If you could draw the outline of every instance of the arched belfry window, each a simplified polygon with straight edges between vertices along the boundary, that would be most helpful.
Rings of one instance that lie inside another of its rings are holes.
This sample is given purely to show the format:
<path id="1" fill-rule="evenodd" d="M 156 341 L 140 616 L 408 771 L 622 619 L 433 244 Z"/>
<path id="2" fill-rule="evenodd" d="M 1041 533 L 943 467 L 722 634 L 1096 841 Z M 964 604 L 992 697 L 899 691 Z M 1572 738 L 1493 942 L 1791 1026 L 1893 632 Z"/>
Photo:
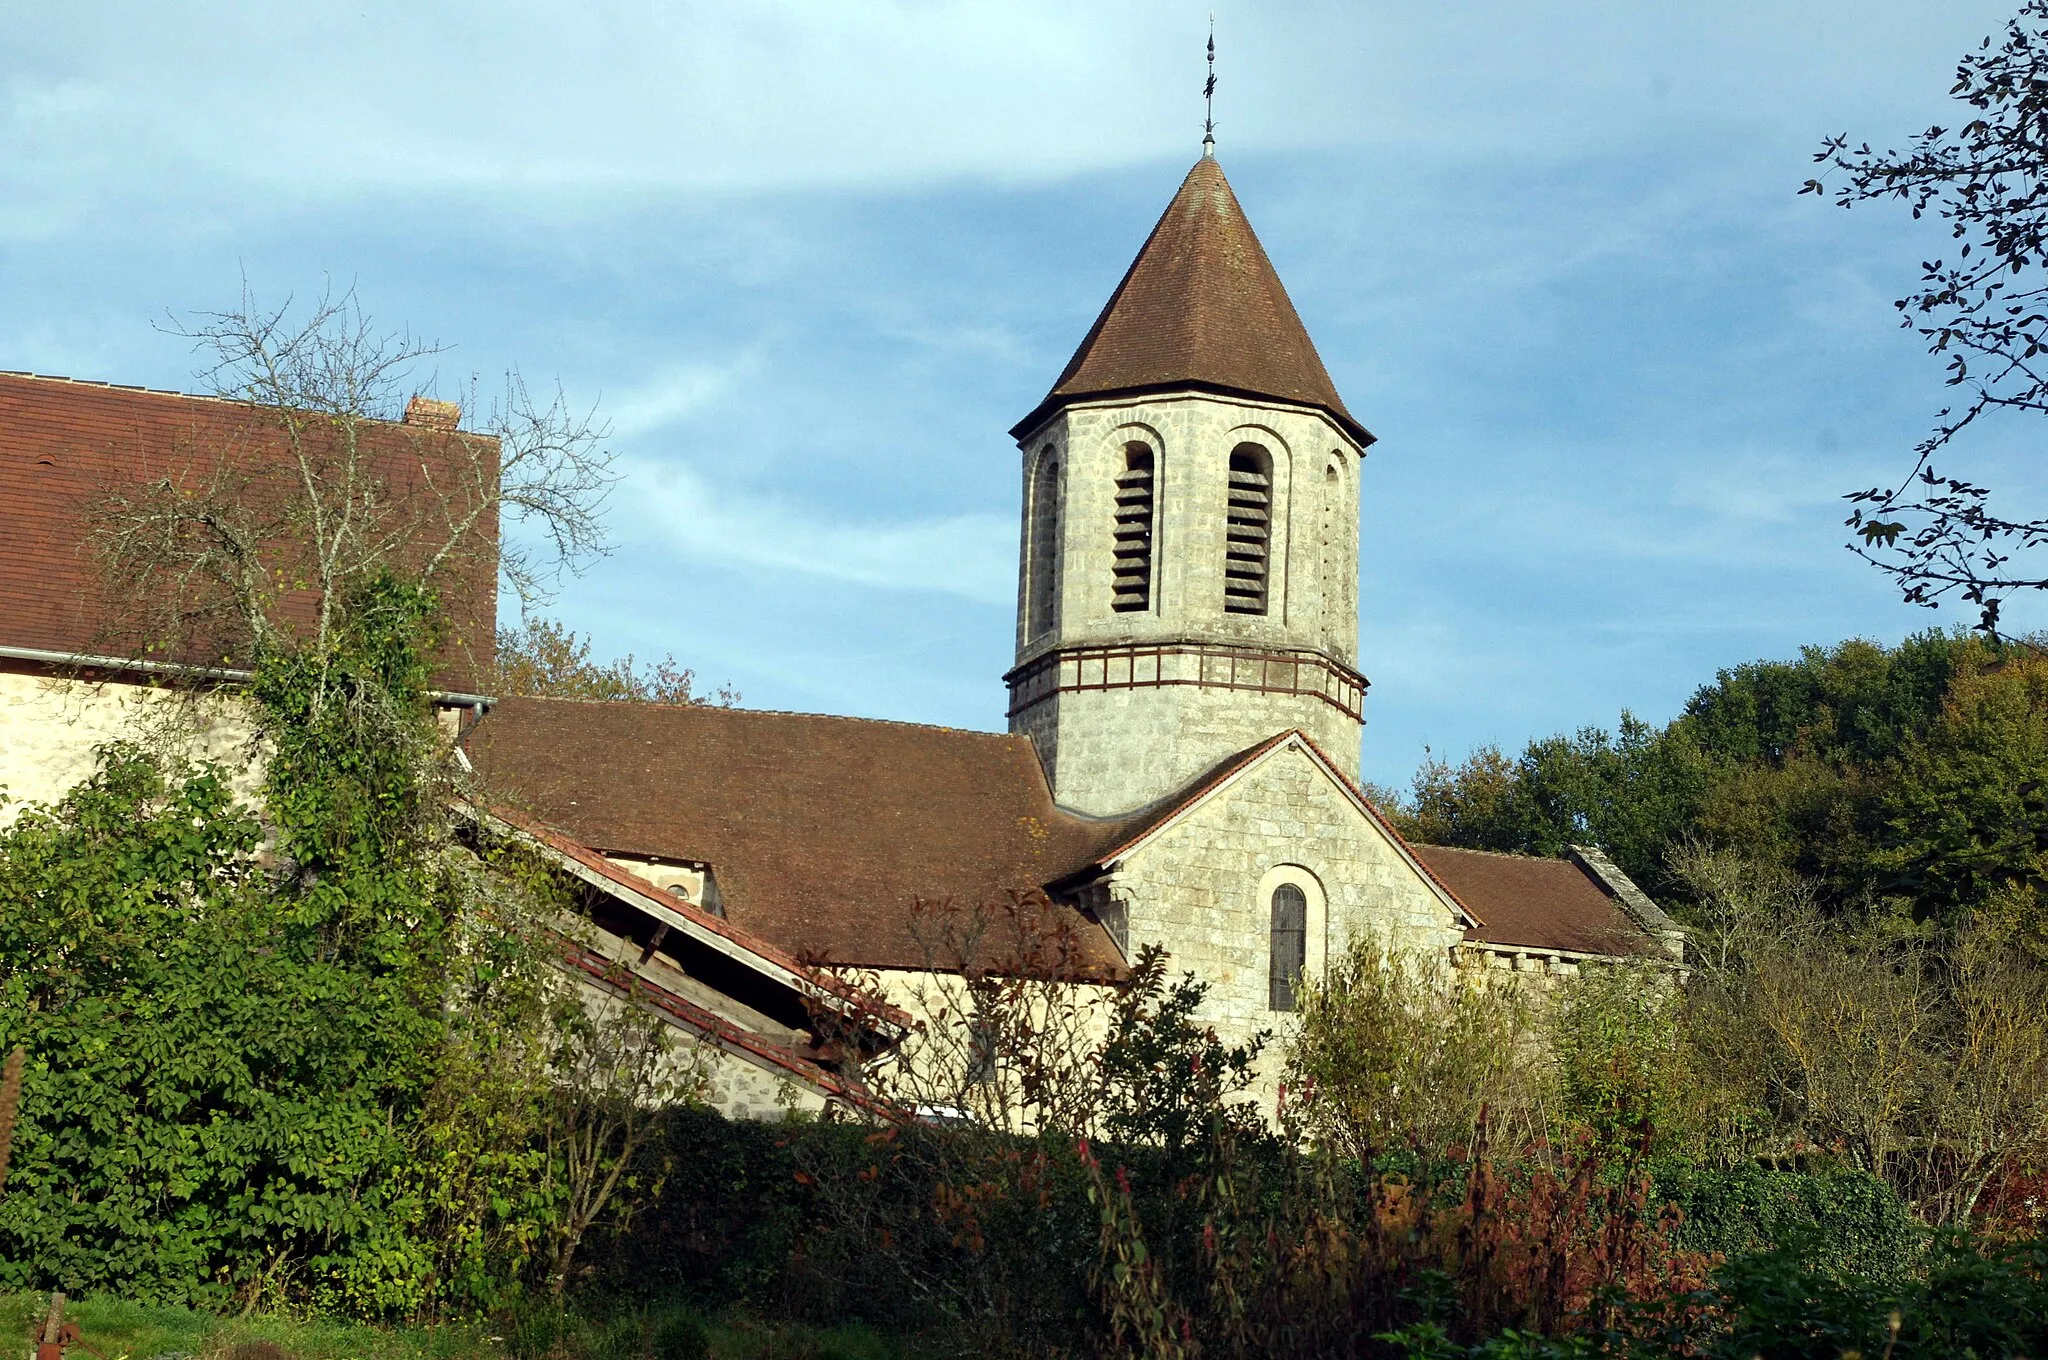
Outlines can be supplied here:
<path id="1" fill-rule="evenodd" d="M 1238 445 L 1229 458 L 1224 605 L 1226 612 L 1263 615 L 1267 612 L 1273 482 L 1271 457 L 1261 446 L 1248 443 Z"/>
<path id="2" fill-rule="evenodd" d="M 1155 458 L 1150 446 L 1133 441 L 1124 447 L 1124 468 L 1116 481 L 1114 517 L 1112 607 L 1117 612 L 1145 611 L 1152 606 L 1152 570 L 1155 509 Z"/>
<path id="3" fill-rule="evenodd" d="M 1059 469 L 1055 447 L 1049 445 L 1042 452 L 1032 480 L 1028 521 L 1026 611 L 1027 635 L 1034 637 L 1050 629 L 1055 622 L 1059 520 Z"/>
<path id="4" fill-rule="evenodd" d="M 1307 943 L 1307 898 L 1301 887 L 1291 883 L 1282 883 L 1273 890 L 1271 901 L 1269 1008 L 1274 1011 L 1294 1011 L 1297 1007 L 1297 990 L 1300 977 L 1306 965 Z"/>

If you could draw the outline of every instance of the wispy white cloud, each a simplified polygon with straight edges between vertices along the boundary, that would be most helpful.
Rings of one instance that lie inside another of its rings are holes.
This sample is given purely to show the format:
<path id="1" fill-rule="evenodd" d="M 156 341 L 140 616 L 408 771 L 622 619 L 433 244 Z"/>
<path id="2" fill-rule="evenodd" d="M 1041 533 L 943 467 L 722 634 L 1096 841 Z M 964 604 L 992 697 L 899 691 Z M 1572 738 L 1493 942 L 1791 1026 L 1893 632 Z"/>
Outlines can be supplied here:
<path id="1" fill-rule="evenodd" d="M 622 461 L 623 480 L 614 501 L 620 537 L 660 545 L 678 556 L 783 573 L 818 576 L 890 590 L 934 592 L 986 604 L 1007 604 L 1014 598 L 1016 527 L 1012 519 L 984 512 L 891 521 L 868 512 L 856 517 L 832 517 L 790 495 L 762 495 L 716 486 L 683 465 L 632 458 Z"/>
<path id="2" fill-rule="evenodd" d="M 607 393 L 601 407 L 614 436 L 627 439 L 654 432 L 696 415 L 711 406 L 740 381 L 754 374 L 760 367 L 760 351 L 750 348 L 726 363 L 673 361 L 631 386 Z"/>
<path id="3" fill-rule="evenodd" d="M 655 6 L 623 0 L 458 0 L 430 6 L 375 0 L 340 6 L 284 6 L 253 0 L 84 0 L 61 6 L 14 5 L 0 16 L 0 178 L 35 196 L 149 181 L 212 189 L 220 181 L 323 200 L 371 192 L 743 190 L 937 182 L 964 175 L 1028 182 L 1195 150 L 1204 13 L 1177 0 L 711 0 Z M 2010 0 L 1953 0 L 1943 6 L 1846 0 L 1722 6 L 1691 14 L 1625 0 L 1515 6 L 1464 2 L 1422 7 L 1327 1 L 1282 7 L 1221 6 L 1222 87 L 1218 109 L 1227 150 L 1389 144 L 1572 155 L 1662 129 L 1756 123 L 1760 109 L 1871 116 L 1903 90 L 1936 87 L 1955 49 L 1998 23 Z"/>

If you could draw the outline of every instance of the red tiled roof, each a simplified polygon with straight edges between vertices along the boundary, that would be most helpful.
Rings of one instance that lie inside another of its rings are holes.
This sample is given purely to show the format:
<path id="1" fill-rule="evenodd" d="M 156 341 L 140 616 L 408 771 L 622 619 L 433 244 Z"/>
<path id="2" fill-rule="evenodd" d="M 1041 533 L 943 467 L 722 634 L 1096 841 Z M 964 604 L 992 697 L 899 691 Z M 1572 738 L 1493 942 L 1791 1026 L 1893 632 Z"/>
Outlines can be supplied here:
<path id="1" fill-rule="evenodd" d="M 599 852 L 710 863 L 731 930 L 792 956 L 866 967 L 920 968 L 933 961 L 913 932 L 915 902 L 1001 903 L 1007 894 L 1071 881 L 1113 859 L 1297 733 L 1284 732 L 1220 763 L 1173 796 L 1126 819 L 1085 819 L 1055 807 L 1034 750 L 1024 737 L 816 715 L 557 699 L 505 699 L 471 730 L 465 747 L 492 794 Z M 1466 936 L 1476 942 L 1601 954 L 1657 954 L 1660 946 L 1575 863 L 1407 845 L 1416 865 L 1475 919 Z M 1120 972 L 1120 954 L 1091 921 L 1081 933 L 1092 967 Z M 1400 844 L 1398 834 L 1365 802 L 1369 813 Z"/>
<path id="2" fill-rule="evenodd" d="M 916 902 L 993 906 L 1089 865 L 1126 823 L 1083 818 L 1056 808 L 1029 738 L 851 718 L 625 702 L 508 698 L 495 705 L 466 737 L 466 751 L 496 802 L 511 803 L 599 852 L 710 863 L 730 925 L 799 956 L 864 967 L 922 967 L 932 960 L 912 929 Z M 1122 971 L 1121 955 L 1096 924 L 1080 921 L 1084 968 L 1110 976 Z"/>
<path id="3" fill-rule="evenodd" d="M 1430 845 L 1414 845 L 1414 852 L 1483 922 L 1467 930 L 1465 939 L 1478 944 L 1617 956 L 1662 956 L 1662 944 L 1639 924 L 1579 865 L 1570 861 Z"/>
<path id="4" fill-rule="evenodd" d="M 1324 410 L 1363 445 L 1375 439 L 1348 412 L 1274 269 L 1214 157 L 1197 160 L 1125 276 L 1044 401 L 1011 431 L 1021 439 L 1066 401 L 1080 398 L 1192 388 L 1280 400 Z"/>
<path id="5" fill-rule="evenodd" d="M 184 485 L 212 473 L 220 462 L 258 477 L 281 468 L 281 443 L 268 414 L 257 408 L 212 398 L 0 372 L 0 645 L 74 654 L 133 654 L 133 642 L 109 615 L 87 539 L 90 507 L 109 492 L 165 478 Z M 496 605 L 495 516 L 470 570 L 440 584 L 452 637 L 437 682 L 468 689 L 493 657 Z M 456 457 L 453 433 L 378 421 L 369 428 L 378 468 L 395 499 L 422 493 L 426 468 Z M 208 664 L 242 664 L 235 638 L 213 637 L 204 653 L 159 658 Z"/>

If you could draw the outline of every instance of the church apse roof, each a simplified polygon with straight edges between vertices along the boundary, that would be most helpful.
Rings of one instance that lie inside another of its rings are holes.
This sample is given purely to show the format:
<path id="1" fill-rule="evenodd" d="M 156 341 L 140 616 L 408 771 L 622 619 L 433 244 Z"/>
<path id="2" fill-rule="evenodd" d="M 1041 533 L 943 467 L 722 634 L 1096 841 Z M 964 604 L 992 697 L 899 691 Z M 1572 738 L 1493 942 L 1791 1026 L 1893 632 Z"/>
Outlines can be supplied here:
<path id="1" fill-rule="evenodd" d="M 1280 280 L 1215 158 L 1205 155 L 1192 168 L 1123 279 L 1045 399 L 1011 433 L 1020 439 L 1067 400 L 1192 388 L 1296 403 L 1325 411 L 1364 446 L 1375 438 L 1348 412 Z"/>

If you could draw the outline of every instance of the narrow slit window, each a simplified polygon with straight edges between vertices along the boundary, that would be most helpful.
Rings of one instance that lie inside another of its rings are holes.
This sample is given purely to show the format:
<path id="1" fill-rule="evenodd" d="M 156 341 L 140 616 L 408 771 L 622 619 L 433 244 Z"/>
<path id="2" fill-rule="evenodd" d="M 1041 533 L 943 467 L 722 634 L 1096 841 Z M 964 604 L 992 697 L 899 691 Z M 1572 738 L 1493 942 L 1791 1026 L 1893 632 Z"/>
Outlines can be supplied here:
<path id="1" fill-rule="evenodd" d="M 1057 557 L 1059 468 L 1049 446 L 1042 456 L 1033 479 L 1029 539 L 1027 547 L 1027 580 L 1026 603 L 1027 635 L 1034 637 L 1053 627 L 1056 599 L 1056 561 Z"/>
<path id="2" fill-rule="evenodd" d="M 1274 890 L 1271 901 L 1271 959 L 1269 979 L 1269 1009 L 1279 1013 L 1297 1010 L 1298 983 L 1306 962 L 1307 926 L 1307 902 L 1303 889 L 1293 884 L 1281 884 Z"/>
<path id="3" fill-rule="evenodd" d="M 1254 444 L 1239 445 L 1229 459 L 1224 606 L 1226 612 L 1259 615 L 1267 614 L 1272 500 L 1272 461 L 1264 449 Z"/>
<path id="4" fill-rule="evenodd" d="M 1119 612 L 1136 612 L 1150 609 L 1155 505 L 1155 460 L 1151 448 L 1135 441 L 1125 446 L 1125 468 L 1116 481 L 1114 517 L 1112 609 Z"/>

